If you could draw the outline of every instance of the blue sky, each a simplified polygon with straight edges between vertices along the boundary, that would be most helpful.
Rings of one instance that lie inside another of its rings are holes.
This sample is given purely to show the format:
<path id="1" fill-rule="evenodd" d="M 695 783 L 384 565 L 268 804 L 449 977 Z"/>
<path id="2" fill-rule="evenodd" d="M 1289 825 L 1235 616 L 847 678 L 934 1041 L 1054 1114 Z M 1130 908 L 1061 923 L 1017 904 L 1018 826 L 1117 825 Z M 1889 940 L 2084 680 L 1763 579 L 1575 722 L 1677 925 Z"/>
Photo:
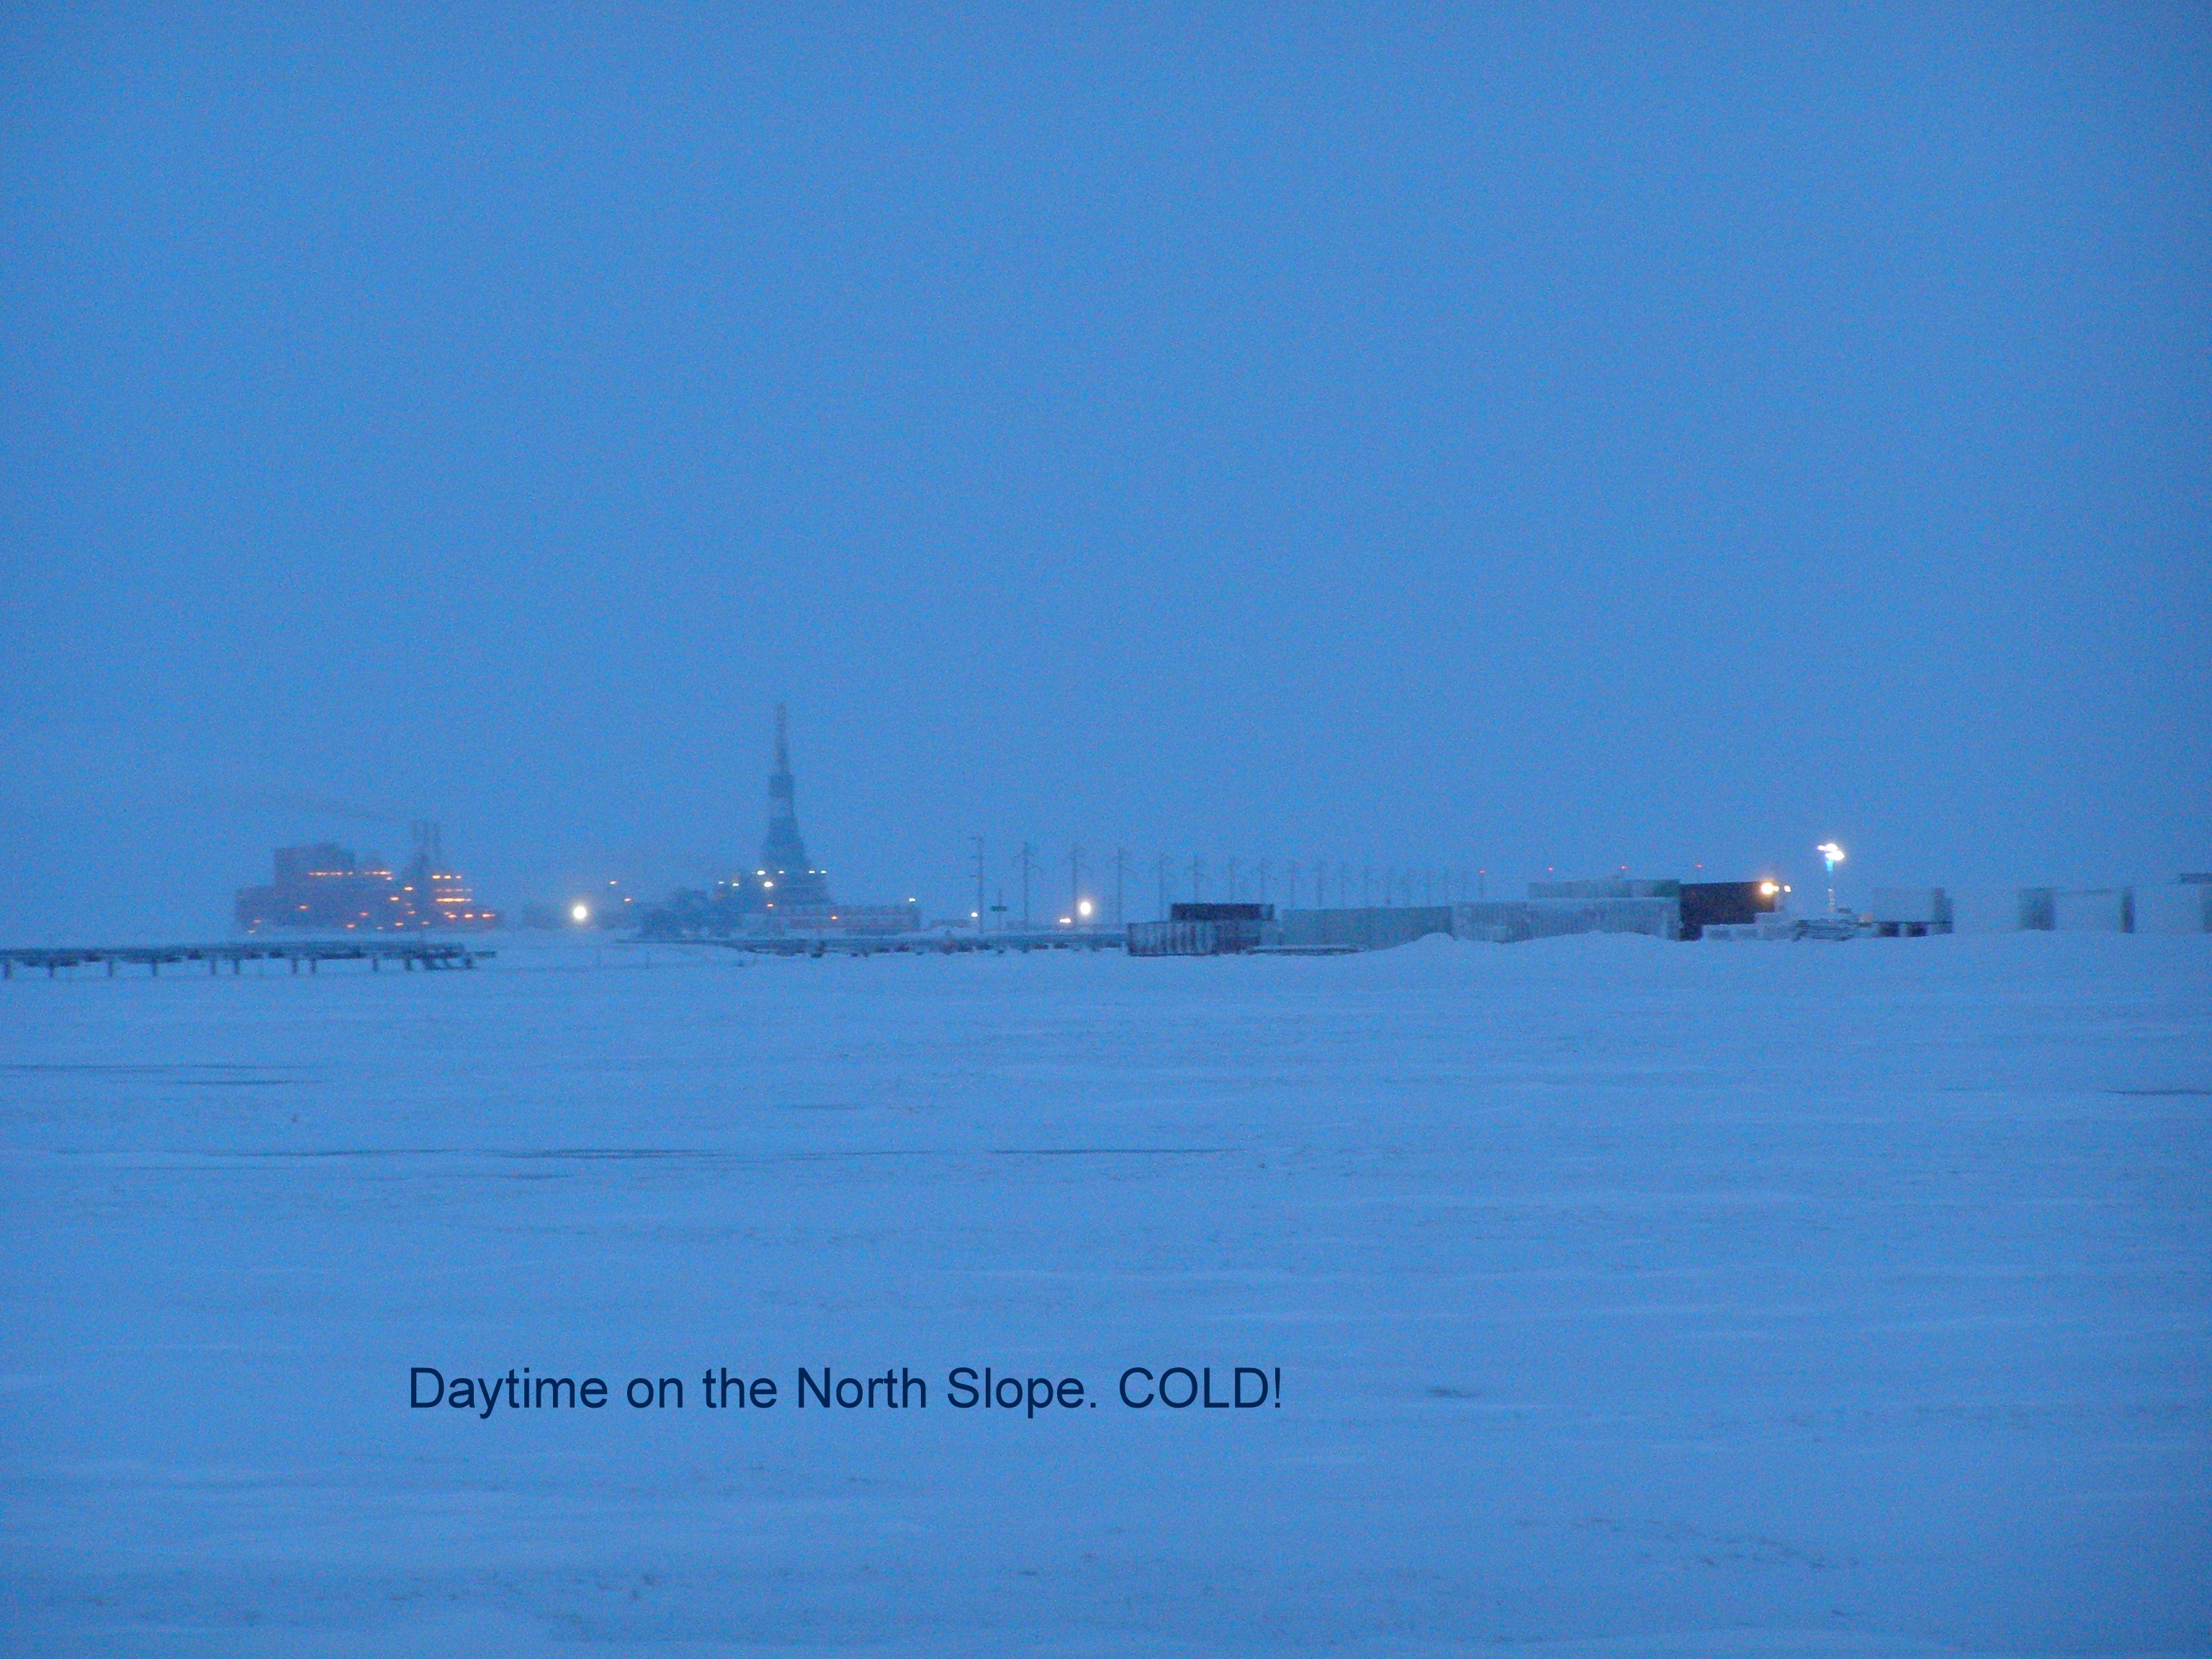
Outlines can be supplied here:
<path id="1" fill-rule="evenodd" d="M 218 930 L 275 843 L 329 837 L 401 853 L 404 818 L 428 815 L 486 895 L 510 905 L 616 876 L 654 890 L 746 865 L 763 830 L 769 707 L 792 705 L 802 825 L 842 894 L 959 902 L 968 836 L 1160 854 L 1488 869 L 1495 892 L 1534 872 L 1811 873 L 1814 842 L 1840 836 L 1863 884 L 2148 881 L 2212 865 L 2212 697 L 2208 697 L 2212 27 L 2201 8 L 11 8 L 0 132 L 0 533 L 6 549 L 0 931 L 18 939 Z"/>

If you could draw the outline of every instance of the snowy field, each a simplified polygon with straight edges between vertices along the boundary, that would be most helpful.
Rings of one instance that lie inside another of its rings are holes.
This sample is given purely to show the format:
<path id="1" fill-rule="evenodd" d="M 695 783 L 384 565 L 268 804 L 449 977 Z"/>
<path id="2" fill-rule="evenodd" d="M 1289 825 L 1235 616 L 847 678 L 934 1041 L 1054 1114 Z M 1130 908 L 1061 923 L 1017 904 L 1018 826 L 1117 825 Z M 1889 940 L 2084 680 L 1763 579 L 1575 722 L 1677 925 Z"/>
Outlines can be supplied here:
<path id="1" fill-rule="evenodd" d="M 1115 956 L 802 961 L 513 945 L 477 974 L 16 980 L 0 987 L 6 1314 L 0 1354 L 0 1649 L 21 1655 L 1389 1654 L 1674 1655 L 2201 1654 L 2212 1650 L 2212 939 L 2045 935 L 1820 945 L 1673 945 L 1614 937 L 1498 948 L 1434 941 L 1365 958 L 1127 961 Z M 608 1381 L 604 1409 L 412 1408 L 411 1367 Z M 1177 1367 L 1281 1370 L 1283 1402 L 1250 1410 L 1124 1407 L 1117 1379 Z M 957 1365 L 1085 1384 L 1079 1408 L 956 1410 L 945 1376 Z M 926 1378 L 926 1408 L 799 1407 L 798 1368 Z M 775 1407 L 708 1409 L 698 1385 L 708 1367 L 778 1382 Z M 684 1406 L 628 1407 L 633 1376 L 682 1378 Z"/>

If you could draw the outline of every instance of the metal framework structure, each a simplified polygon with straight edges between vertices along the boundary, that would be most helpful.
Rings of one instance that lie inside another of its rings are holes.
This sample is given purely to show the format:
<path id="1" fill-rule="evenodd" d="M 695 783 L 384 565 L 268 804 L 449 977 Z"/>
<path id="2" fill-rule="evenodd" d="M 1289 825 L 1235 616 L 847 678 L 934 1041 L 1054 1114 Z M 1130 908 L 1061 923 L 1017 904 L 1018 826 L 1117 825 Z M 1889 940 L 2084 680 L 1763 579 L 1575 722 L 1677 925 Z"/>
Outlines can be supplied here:
<path id="1" fill-rule="evenodd" d="M 757 877 L 765 885 L 765 908 L 781 912 L 826 910 L 832 906 L 824 872 L 811 866 L 795 817 L 795 781 L 790 764 L 786 706 L 779 702 L 775 708 L 775 769 L 769 779 L 769 820 L 760 857 Z"/>

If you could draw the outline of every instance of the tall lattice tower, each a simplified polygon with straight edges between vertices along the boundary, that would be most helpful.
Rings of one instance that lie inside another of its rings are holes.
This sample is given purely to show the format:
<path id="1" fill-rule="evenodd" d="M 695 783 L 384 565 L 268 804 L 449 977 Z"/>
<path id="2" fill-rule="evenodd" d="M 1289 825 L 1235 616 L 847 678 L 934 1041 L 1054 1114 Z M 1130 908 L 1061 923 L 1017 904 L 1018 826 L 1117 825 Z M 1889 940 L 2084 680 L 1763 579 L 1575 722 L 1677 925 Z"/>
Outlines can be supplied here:
<path id="1" fill-rule="evenodd" d="M 775 705 L 775 769 L 769 778 L 769 820 L 756 874 L 766 907 L 779 914 L 828 909 L 831 902 L 826 882 L 826 872 L 811 866 L 796 819 L 794 803 L 794 779 L 790 765 L 786 707 L 781 703 Z"/>

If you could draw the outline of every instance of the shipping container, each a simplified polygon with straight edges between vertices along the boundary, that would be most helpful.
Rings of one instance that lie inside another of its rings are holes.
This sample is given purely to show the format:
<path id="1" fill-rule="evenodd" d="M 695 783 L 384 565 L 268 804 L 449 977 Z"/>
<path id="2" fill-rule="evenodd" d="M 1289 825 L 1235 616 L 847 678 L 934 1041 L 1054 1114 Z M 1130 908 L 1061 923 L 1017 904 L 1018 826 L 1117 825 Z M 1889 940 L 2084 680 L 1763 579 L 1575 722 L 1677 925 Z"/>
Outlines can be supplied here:
<path id="1" fill-rule="evenodd" d="M 2132 890 L 2123 888 L 2086 890 L 2057 890 L 2052 892 L 2051 927 L 2056 931 L 2131 932 L 2133 928 Z"/>
<path id="2" fill-rule="evenodd" d="M 2135 891 L 2135 932 L 2163 934 L 2212 933 L 2212 884 L 2178 882 L 2170 884 L 2140 888 Z"/>

